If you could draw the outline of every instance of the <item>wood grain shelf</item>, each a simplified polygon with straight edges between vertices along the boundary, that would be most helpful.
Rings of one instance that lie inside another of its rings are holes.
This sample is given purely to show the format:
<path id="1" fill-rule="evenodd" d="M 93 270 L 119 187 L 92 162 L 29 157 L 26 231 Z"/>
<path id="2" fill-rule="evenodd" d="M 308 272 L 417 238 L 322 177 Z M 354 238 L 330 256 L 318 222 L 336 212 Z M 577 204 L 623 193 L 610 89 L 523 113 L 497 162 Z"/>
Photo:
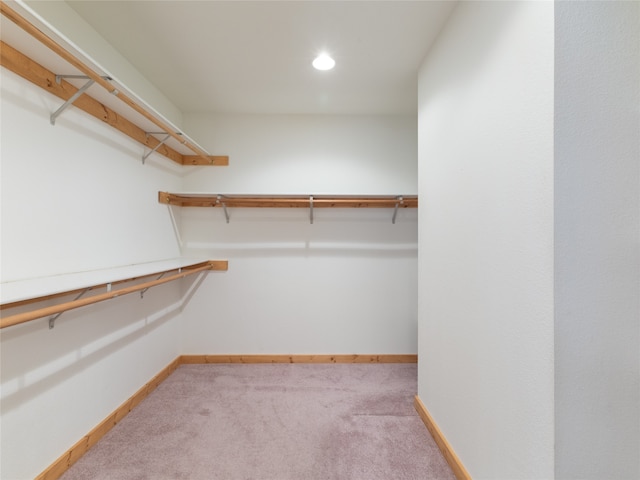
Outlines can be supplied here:
<path id="1" fill-rule="evenodd" d="M 82 298 L 78 297 L 73 300 L 51 306 L 47 306 L 6 316 L 0 317 L 0 329 L 23 323 L 40 318 L 59 314 L 67 311 L 107 300 L 139 291 L 144 293 L 148 289 L 166 283 L 181 279 L 187 276 L 208 271 L 227 271 L 229 262 L 221 260 L 198 261 L 179 259 L 177 260 L 130 266 L 121 268 L 64 275 L 11 282 L 1 283 L 2 301 L 0 308 L 3 311 L 70 295 L 92 292 L 105 289 L 105 292 Z M 114 286 L 141 280 L 153 276 L 157 278 L 114 290 Z"/>
<path id="2" fill-rule="evenodd" d="M 376 195 L 372 196 L 348 195 L 240 195 L 200 193 L 179 193 L 159 192 L 158 197 L 159 203 L 163 204 L 187 207 L 211 207 L 246 208 L 375 208 L 418 208 L 418 195 Z"/>
<path id="3" fill-rule="evenodd" d="M 135 122 L 124 117 L 108 105 L 95 99 L 87 93 L 82 94 L 71 103 L 78 108 L 109 125 L 150 149 L 181 165 L 198 165 L 227 166 L 229 161 L 228 156 L 216 156 L 210 155 L 186 135 L 145 105 L 132 94 L 127 92 L 123 85 L 117 84 L 108 77 L 98 72 L 33 24 L 4 2 L 0 2 L 0 13 L 67 63 L 70 71 L 60 72 L 65 74 L 76 73 L 84 76 L 110 93 L 107 97 L 116 99 L 123 103 L 131 113 L 130 118 L 136 118 Z M 0 65 L 65 101 L 71 99 L 80 89 L 66 81 L 3 41 L 0 45 Z M 155 135 L 165 136 L 175 144 L 173 148 Z M 181 145 L 194 154 L 181 154 L 178 149 Z M 150 132 L 150 126 L 154 129 L 162 132 Z"/>

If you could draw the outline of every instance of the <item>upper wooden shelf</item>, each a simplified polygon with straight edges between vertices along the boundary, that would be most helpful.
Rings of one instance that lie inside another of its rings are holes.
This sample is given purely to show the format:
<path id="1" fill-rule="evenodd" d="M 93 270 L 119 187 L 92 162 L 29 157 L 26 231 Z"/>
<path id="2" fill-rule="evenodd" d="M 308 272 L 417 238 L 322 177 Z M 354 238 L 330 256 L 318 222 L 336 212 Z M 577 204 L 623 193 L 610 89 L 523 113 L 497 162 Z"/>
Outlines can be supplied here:
<path id="1" fill-rule="evenodd" d="M 418 208 L 418 195 L 375 195 L 371 196 L 357 195 L 240 195 L 201 193 L 179 193 L 159 192 L 158 201 L 163 204 L 193 207 L 217 207 L 272 208 Z"/>
<path id="2" fill-rule="evenodd" d="M 143 161 L 151 152 L 156 152 L 181 165 L 208 165 L 221 166 L 228 165 L 228 156 L 212 156 L 185 134 L 140 101 L 122 85 L 118 84 L 106 74 L 99 72 L 26 19 L 4 2 L 0 1 L 0 13 L 67 63 L 64 71 L 53 72 L 28 57 L 4 41 L 0 42 L 0 64 L 20 76 L 111 126 L 150 149 L 143 156 Z M 94 83 L 110 93 L 101 102 L 84 91 L 90 92 L 95 88 Z M 86 84 L 78 89 L 63 78 L 79 74 L 85 77 Z M 121 114 L 118 108 L 108 105 L 112 98 L 119 100 L 130 113 L 129 118 Z M 11 32 L 3 32 L 3 37 L 12 37 Z M 56 112 L 52 116 L 51 122 L 55 123 L 55 117 L 60 113 Z M 194 154 L 186 154 L 179 152 L 185 150 Z M 61 109 L 67 108 L 65 103 Z"/>

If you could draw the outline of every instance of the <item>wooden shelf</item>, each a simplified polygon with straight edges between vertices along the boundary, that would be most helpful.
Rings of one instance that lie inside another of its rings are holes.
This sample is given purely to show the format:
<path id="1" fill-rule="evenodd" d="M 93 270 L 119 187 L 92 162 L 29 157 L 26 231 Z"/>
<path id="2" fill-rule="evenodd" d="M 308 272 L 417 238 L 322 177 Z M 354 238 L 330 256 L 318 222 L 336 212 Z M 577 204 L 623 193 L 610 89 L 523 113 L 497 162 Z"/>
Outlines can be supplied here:
<path id="1" fill-rule="evenodd" d="M 384 196 L 380 195 L 370 196 L 355 195 L 351 196 L 346 195 L 239 195 L 200 193 L 179 193 L 159 192 L 158 201 L 163 204 L 190 207 L 265 208 L 397 208 L 418 208 L 418 195 L 401 195 L 397 196 L 389 195 Z"/>
<path id="2" fill-rule="evenodd" d="M 135 100 L 133 94 L 126 94 L 124 86 L 115 83 L 96 71 L 39 29 L 5 3 L 0 1 L 0 13 L 61 58 L 68 63 L 70 71 L 60 72 L 66 74 L 77 73 L 85 76 L 110 93 L 109 98 L 115 98 L 124 104 L 138 120 L 134 122 L 124 117 L 106 104 L 85 93 L 81 94 L 72 104 L 116 129 L 152 150 L 181 165 L 204 165 L 223 166 L 228 165 L 228 156 L 212 156 L 158 114 L 143 105 L 141 101 Z M 0 42 L 0 65 L 65 101 L 74 96 L 79 89 L 63 79 L 55 79 L 57 75 L 4 42 Z M 155 136 L 169 136 L 176 147 L 172 147 Z M 180 153 L 177 148 L 181 146 L 186 147 L 193 155 Z M 143 129 L 141 119 L 148 125 Z M 149 131 L 161 129 L 161 133 Z"/>
<path id="3" fill-rule="evenodd" d="M 106 289 L 105 292 L 52 306 L 48 306 L 0 318 L 0 329 L 44 317 L 58 314 L 66 311 L 139 291 L 145 291 L 149 288 L 183 278 L 197 273 L 215 270 L 225 272 L 228 268 L 228 261 L 211 260 L 199 261 L 191 259 L 177 259 L 160 262 L 134 265 L 118 268 L 76 273 L 9 282 L 0 284 L 1 301 L 0 310 L 5 310 L 66 296 Z M 144 279 L 153 276 L 158 278 L 115 290 L 114 286 Z"/>

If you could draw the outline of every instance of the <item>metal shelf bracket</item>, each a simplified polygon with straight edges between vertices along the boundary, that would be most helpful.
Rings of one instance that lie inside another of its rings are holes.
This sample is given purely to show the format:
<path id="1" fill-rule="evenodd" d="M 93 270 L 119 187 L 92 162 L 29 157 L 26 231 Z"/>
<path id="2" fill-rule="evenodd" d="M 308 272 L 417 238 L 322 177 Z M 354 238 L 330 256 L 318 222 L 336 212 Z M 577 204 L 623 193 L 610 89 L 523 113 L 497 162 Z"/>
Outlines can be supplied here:
<path id="1" fill-rule="evenodd" d="M 65 312 L 61 312 L 54 315 L 49 318 L 49 329 L 53 329 L 55 325 L 55 321 Z M 79 299 L 92 289 L 93 288 L 89 287 L 85 289 L 81 292 L 81 293 L 74 298 L 74 301 Z"/>
<path id="2" fill-rule="evenodd" d="M 395 204 L 394 211 L 392 219 L 392 224 L 395 224 L 399 206 L 402 205 L 403 205 L 404 201 L 402 196 L 398 196 L 400 197 L 397 197 L 398 202 Z"/>
<path id="3" fill-rule="evenodd" d="M 62 79 L 69 78 L 84 79 L 89 80 L 81 87 L 64 103 L 53 113 L 50 116 L 50 121 L 51 125 L 55 125 L 56 118 L 69 106 L 75 102 L 89 87 L 95 83 L 95 81 L 89 77 L 84 75 L 55 75 L 56 83 L 60 84 L 62 81 Z M 107 76 L 106 76 L 101 77 L 106 80 L 113 80 Z"/>
<path id="4" fill-rule="evenodd" d="M 147 287 L 140 291 L 140 298 L 143 299 L 144 295 L 144 293 L 151 287 Z M 160 280 L 165 274 L 167 272 L 162 272 L 156 279 L 156 280 Z M 179 274 L 180 272 L 181 268 L 180 270 L 179 268 Z"/>
<path id="5" fill-rule="evenodd" d="M 165 134 L 166 136 L 150 151 L 144 155 L 143 154 L 142 160 L 143 166 L 144 164 L 146 159 L 153 153 L 157 150 L 167 141 L 171 138 L 171 135 L 166 132 L 146 132 L 147 138 L 152 134 L 155 133 Z"/>
<path id="6" fill-rule="evenodd" d="M 310 207 L 310 224 L 313 224 L 314 220 L 313 200 L 313 196 L 311 196 L 309 197 Z"/>

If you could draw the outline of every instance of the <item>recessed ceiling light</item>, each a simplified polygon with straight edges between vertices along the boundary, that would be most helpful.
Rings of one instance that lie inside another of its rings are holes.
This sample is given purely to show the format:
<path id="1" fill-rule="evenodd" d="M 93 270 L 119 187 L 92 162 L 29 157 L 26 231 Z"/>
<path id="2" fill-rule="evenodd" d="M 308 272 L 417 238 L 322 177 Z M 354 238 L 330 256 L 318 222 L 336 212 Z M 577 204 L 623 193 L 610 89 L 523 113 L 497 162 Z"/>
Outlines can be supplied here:
<path id="1" fill-rule="evenodd" d="M 325 53 L 322 53 L 312 61 L 312 66 L 318 70 L 328 70 L 332 69 L 335 65 L 335 60 Z"/>

